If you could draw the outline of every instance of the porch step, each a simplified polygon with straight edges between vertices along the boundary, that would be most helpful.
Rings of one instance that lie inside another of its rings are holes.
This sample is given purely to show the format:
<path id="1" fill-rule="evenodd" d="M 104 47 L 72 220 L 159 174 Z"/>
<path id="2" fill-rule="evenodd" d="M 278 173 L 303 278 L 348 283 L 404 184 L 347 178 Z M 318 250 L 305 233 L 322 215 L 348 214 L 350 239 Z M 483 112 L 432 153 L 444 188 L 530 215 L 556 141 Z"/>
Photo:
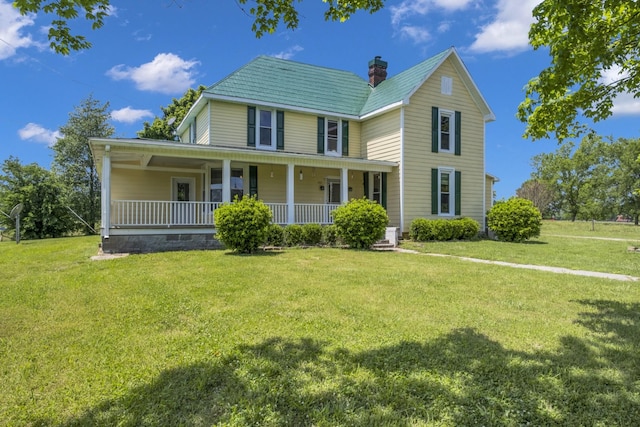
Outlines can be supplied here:
<path id="1" fill-rule="evenodd" d="M 392 250 L 396 247 L 395 246 L 394 244 L 385 239 L 386 240 L 381 240 L 375 243 L 372 247 L 372 249 L 377 250 Z"/>

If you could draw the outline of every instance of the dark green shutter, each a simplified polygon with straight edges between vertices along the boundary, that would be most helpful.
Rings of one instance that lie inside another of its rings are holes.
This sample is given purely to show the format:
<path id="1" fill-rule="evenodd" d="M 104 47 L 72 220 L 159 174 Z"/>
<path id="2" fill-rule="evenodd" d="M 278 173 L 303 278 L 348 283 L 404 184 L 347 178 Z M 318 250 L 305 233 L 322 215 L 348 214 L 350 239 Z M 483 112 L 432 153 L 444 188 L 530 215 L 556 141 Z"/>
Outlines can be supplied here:
<path id="1" fill-rule="evenodd" d="M 257 195 L 258 191 L 258 167 L 254 165 L 250 165 L 249 168 L 249 195 L 252 196 Z"/>
<path id="2" fill-rule="evenodd" d="M 432 152 L 438 153 L 439 145 L 439 111 L 438 107 L 432 107 Z"/>
<path id="3" fill-rule="evenodd" d="M 364 194 L 365 198 L 369 199 L 369 172 L 365 172 L 364 171 L 363 176 Z"/>
<path id="4" fill-rule="evenodd" d="M 438 176 L 439 174 L 438 169 L 433 168 L 435 169 L 431 169 L 431 213 L 437 216 L 438 212 Z"/>
<path id="5" fill-rule="evenodd" d="M 455 171 L 455 215 L 461 215 L 461 172 L 459 171 Z"/>
<path id="6" fill-rule="evenodd" d="M 382 207 L 386 209 L 387 207 L 387 179 L 388 173 L 382 173 L 381 176 L 382 181 L 381 190 L 381 195 Z"/>
<path id="7" fill-rule="evenodd" d="M 455 113 L 455 140 L 454 145 L 455 143 L 454 154 L 460 156 L 461 154 L 461 112 L 457 111 Z"/>
<path id="8" fill-rule="evenodd" d="M 247 146 L 251 147 L 255 147 L 256 143 L 256 108 L 250 106 L 248 107 L 247 128 Z"/>
<path id="9" fill-rule="evenodd" d="M 325 132 L 324 118 L 320 117 L 318 117 L 317 124 L 318 122 L 317 129 L 317 153 L 320 154 L 324 154 L 325 136 L 324 138 Z"/>
<path id="10" fill-rule="evenodd" d="M 276 148 L 279 150 L 284 150 L 284 111 L 277 111 L 276 115 L 277 129 L 277 144 Z"/>
<path id="11" fill-rule="evenodd" d="M 349 122 L 347 121 L 342 121 L 342 155 L 344 156 L 348 156 L 349 154 Z"/>

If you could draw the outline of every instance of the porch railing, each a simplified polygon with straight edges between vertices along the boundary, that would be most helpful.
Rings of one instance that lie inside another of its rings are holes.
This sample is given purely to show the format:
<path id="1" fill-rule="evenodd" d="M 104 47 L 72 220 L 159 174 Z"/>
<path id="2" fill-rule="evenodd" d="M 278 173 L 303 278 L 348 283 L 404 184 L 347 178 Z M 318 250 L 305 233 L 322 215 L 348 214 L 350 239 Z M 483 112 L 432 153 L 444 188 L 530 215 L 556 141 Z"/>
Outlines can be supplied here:
<path id="1" fill-rule="evenodd" d="M 161 227 L 184 226 L 214 226 L 214 211 L 222 204 L 215 202 L 188 202 L 166 201 L 116 200 L 112 200 L 111 213 L 111 225 L 118 227 Z M 310 223 L 329 224 L 334 223 L 330 213 L 339 206 L 332 204 L 294 204 L 294 213 L 295 217 L 292 223 L 301 224 Z M 283 225 L 288 224 L 288 205 L 284 203 L 264 203 L 272 210 L 272 222 Z"/>

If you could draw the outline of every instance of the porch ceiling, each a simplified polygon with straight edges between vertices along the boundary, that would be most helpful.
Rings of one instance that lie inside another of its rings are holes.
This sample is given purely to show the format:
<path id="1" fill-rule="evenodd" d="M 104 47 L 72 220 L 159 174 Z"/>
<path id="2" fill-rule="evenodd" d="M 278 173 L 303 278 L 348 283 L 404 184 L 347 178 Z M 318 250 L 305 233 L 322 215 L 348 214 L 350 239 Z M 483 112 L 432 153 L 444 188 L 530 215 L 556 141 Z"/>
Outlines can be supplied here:
<path id="1" fill-rule="evenodd" d="M 257 150 L 249 148 L 238 148 L 202 145 L 196 145 L 167 141 L 157 141 L 134 139 L 101 139 L 95 138 L 90 140 L 90 147 L 99 172 L 101 172 L 102 160 L 106 151 L 110 152 L 112 166 L 121 165 L 128 167 L 153 168 L 190 168 L 201 169 L 209 162 L 226 159 L 257 164 L 279 164 L 284 165 L 292 163 L 296 166 L 305 166 L 327 168 L 341 168 L 345 167 L 351 170 L 386 172 L 391 172 L 398 163 L 387 161 L 340 157 Z"/>

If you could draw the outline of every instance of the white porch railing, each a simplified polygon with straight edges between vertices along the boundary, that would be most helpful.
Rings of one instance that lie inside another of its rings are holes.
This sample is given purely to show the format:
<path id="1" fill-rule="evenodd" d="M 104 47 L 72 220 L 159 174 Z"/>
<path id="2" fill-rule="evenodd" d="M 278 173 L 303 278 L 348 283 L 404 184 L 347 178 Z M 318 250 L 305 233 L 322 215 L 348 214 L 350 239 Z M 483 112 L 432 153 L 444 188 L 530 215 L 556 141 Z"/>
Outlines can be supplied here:
<path id="1" fill-rule="evenodd" d="M 111 208 L 111 225 L 118 227 L 161 227 L 184 226 L 214 226 L 214 211 L 222 204 L 215 202 L 188 202 L 166 201 L 113 200 Z M 294 204 L 294 210 L 295 218 L 293 223 L 302 224 L 308 223 L 333 224 L 331 213 L 339 205 L 331 204 Z M 283 225 L 288 224 L 288 205 L 284 203 L 264 203 L 272 210 L 272 222 Z"/>

